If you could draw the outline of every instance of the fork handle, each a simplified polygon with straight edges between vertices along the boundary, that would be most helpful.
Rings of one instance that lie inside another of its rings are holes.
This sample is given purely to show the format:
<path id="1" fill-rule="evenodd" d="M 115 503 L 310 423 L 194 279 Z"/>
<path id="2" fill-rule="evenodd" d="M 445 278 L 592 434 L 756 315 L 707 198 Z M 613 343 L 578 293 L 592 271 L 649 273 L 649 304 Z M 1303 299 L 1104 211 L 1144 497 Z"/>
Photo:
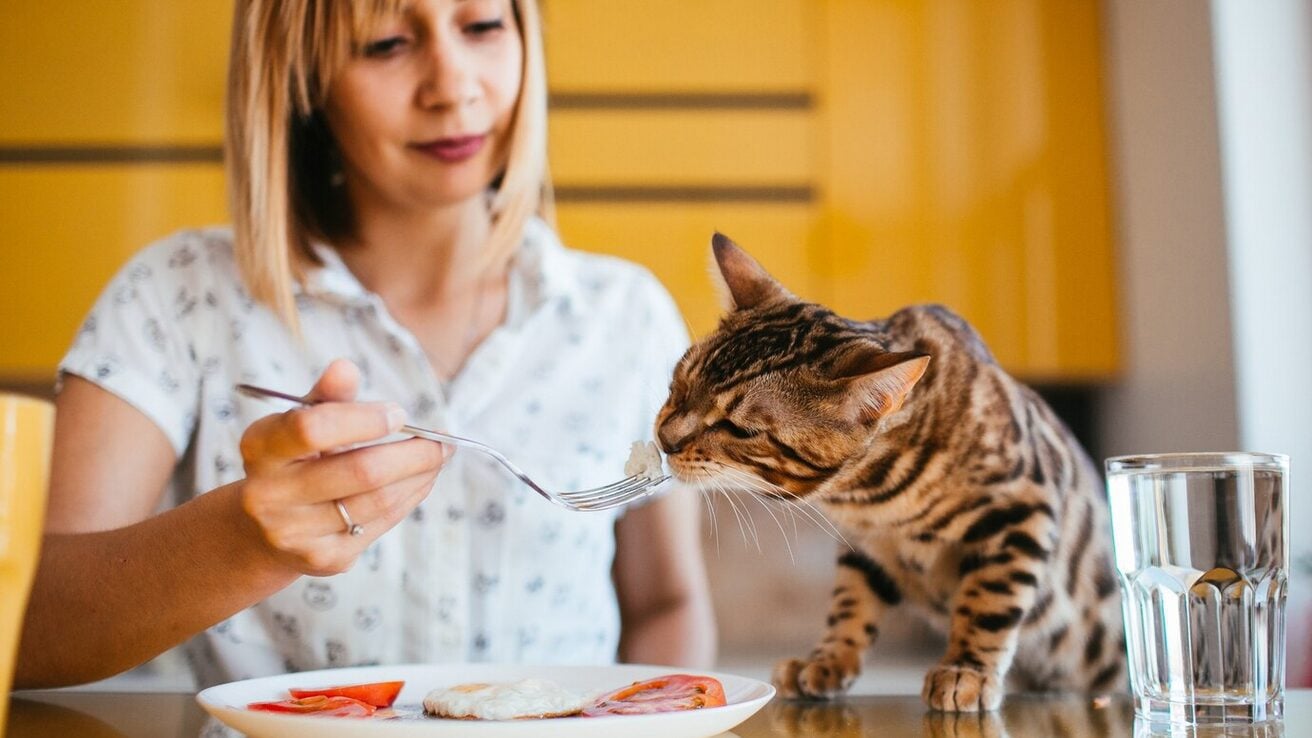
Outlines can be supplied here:
<path id="1" fill-rule="evenodd" d="M 458 436 L 409 425 L 405 425 L 399 430 L 410 435 L 433 441 L 449 443 L 453 445 L 466 447 L 488 452 L 493 451 L 489 447 L 480 442 Z M 312 406 L 320 403 L 302 397 L 258 386 L 243 383 L 236 385 L 236 389 L 246 395 L 255 397 L 280 399 L 304 406 Z"/>
<path id="2" fill-rule="evenodd" d="M 404 425 L 399 431 L 417 437 L 432 441 L 470 448 L 491 453 L 491 449 L 483 443 L 458 436 L 410 425 Z"/>

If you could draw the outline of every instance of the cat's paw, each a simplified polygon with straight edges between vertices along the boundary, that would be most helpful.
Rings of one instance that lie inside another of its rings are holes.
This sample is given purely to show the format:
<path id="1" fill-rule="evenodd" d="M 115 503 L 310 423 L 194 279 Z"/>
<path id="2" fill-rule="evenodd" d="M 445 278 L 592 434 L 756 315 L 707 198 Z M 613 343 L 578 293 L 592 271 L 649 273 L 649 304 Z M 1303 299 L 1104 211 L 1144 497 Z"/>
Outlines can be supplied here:
<path id="1" fill-rule="evenodd" d="M 968 712 L 996 710 L 1001 704 L 1004 692 L 1003 680 L 998 674 L 952 665 L 938 665 L 929 671 L 925 678 L 922 696 L 927 705 L 933 710 Z"/>
<path id="2" fill-rule="evenodd" d="M 772 680 L 781 697 L 786 698 L 828 699 L 844 694 L 860 673 L 859 658 L 835 654 L 820 654 L 805 660 L 792 659 L 779 662 L 774 669 Z"/>

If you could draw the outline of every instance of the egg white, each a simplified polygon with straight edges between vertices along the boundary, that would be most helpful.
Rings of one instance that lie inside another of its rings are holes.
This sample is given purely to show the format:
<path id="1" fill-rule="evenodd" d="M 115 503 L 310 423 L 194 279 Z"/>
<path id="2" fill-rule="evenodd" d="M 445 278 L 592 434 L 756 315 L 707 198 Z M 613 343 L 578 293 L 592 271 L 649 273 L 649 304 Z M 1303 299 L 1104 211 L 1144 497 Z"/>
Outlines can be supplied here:
<path id="1" fill-rule="evenodd" d="M 491 720 L 509 720 L 531 718 L 562 717 L 579 713 L 588 702 L 588 698 L 565 689 L 547 680 L 528 678 L 516 682 L 463 684 L 434 690 L 425 697 L 423 704 L 426 713 L 440 717 Z"/>

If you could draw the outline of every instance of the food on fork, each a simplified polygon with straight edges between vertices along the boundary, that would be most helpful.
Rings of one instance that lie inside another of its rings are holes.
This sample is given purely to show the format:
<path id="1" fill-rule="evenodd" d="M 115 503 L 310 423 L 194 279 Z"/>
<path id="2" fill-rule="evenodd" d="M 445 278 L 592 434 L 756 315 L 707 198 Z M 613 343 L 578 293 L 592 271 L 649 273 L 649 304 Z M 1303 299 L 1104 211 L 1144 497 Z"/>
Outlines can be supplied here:
<path id="1" fill-rule="evenodd" d="M 449 718 L 492 720 L 514 720 L 534 718 L 556 718 L 579 714 L 590 700 L 547 680 L 528 678 L 508 683 L 479 683 L 463 684 L 431 691 L 424 699 L 424 709 L 427 714 Z"/>
<path id="2" fill-rule="evenodd" d="M 632 444 L 630 455 L 624 466 L 624 472 L 626 476 L 638 476 L 653 480 L 662 478 L 665 474 L 662 457 L 659 449 L 655 443 L 650 441 L 637 441 Z"/>

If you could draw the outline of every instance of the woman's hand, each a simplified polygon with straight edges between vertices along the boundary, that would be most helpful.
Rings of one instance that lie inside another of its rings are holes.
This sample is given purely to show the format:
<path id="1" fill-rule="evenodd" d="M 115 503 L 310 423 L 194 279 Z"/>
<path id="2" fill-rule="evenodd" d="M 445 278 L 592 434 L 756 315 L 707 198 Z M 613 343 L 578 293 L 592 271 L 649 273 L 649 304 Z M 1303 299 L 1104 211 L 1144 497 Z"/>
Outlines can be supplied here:
<path id="1" fill-rule="evenodd" d="M 359 380 L 355 366 L 343 361 L 329 365 L 310 394 L 323 404 L 261 418 L 244 433 L 241 447 L 248 477 L 201 494 L 181 505 L 154 514 L 175 465 L 174 450 L 161 428 L 133 405 L 87 380 L 68 375 L 58 398 L 47 530 L 24 625 L 14 680 L 24 688 L 65 686 L 102 679 L 135 666 L 279 591 L 302 574 L 322 575 L 346 571 L 364 548 L 403 518 L 427 495 L 448 453 L 440 444 L 416 439 L 352 448 L 384 438 L 404 422 L 395 405 L 351 402 Z M 340 498 L 364 534 L 349 536 L 333 502 Z"/>
<path id="2" fill-rule="evenodd" d="M 426 497 L 450 451 L 448 446 L 417 438 L 356 448 L 357 444 L 374 442 L 398 430 L 404 423 L 404 411 L 394 403 L 354 403 L 359 371 L 349 361 L 337 360 L 327 367 L 307 397 L 318 404 L 260 418 L 247 429 L 240 442 L 246 474 L 239 497 L 243 511 L 254 524 L 266 547 L 278 562 L 303 574 L 322 576 L 345 572 L 370 543 L 402 520 Z M 344 503 L 351 521 L 364 527 L 361 535 L 350 536 L 334 502 Z"/>

